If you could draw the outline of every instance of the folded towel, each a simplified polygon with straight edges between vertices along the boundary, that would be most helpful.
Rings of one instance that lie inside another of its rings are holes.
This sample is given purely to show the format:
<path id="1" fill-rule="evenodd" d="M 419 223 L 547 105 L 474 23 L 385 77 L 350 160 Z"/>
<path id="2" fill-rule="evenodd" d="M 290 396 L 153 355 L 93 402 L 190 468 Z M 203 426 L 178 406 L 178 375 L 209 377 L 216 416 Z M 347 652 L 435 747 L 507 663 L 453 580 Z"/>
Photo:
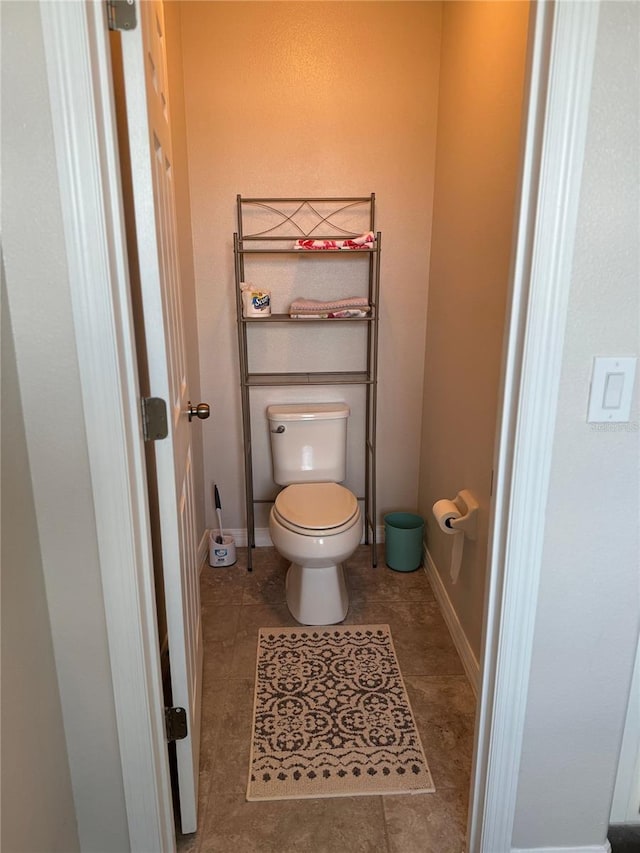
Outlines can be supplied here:
<path id="1" fill-rule="evenodd" d="M 360 311 L 365 313 L 353 316 L 364 316 L 369 313 L 370 307 L 366 297 L 348 297 L 343 299 L 328 301 L 323 301 L 311 299 L 298 299 L 293 301 L 290 306 L 289 313 L 292 316 L 298 316 L 303 315 L 307 316 L 326 315 L 331 315 L 336 316 L 338 312 L 347 311 Z"/>
<path id="2" fill-rule="evenodd" d="M 290 317 L 296 319 L 316 319 L 339 318 L 350 318 L 365 317 L 368 315 L 370 308 L 365 309 L 347 309 L 334 312 L 330 312 L 326 313 L 322 312 L 306 313 L 290 313 Z"/>
<path id="3" fill-rule="evenodd" d="M 330 250 L 357 250 L 374 248 L 375 240 L 375 236 L 372 231 L 354 238 L 343 239 L 314 239 L 308 238 L 296 240 L 294 244 L 294 250 Z"/>
<path id="4" fill-rule="evenodd" d="M 373 232 L 368 232 L 356 238 L 344 240 L 340 248 L 343 250 L 363 249 L 372 248 L 375 243 L 375 236 Z"/>
<path id="5" fill-rule="evenodd" d="M 308 239 L 300 239 L 295 241 L 294 246 L 294 250 L 339 250 L 341 241 L 326 239 L 322 240 Z"/>

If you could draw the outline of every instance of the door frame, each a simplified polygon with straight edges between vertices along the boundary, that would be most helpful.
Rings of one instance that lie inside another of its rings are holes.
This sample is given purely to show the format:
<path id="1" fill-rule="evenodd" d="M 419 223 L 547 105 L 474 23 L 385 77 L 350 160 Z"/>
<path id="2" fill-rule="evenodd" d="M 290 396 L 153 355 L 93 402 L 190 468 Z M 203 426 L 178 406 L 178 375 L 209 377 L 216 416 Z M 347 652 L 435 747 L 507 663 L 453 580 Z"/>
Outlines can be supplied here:
<path id="1" fill-rule="evenodd" d="M 73 3 L 40 3 L 76 338 L 81 373 L 82 405 L 86 421 L 125 798 L 132 850 L 174 851 L 175 837 L 165 734 L 140 407 L 124 234 L 105 4 L 96 0 Z M 508 853 L 511 843 L 544 534 L 544 525 L 594 55 L 599 3 L 555 3 L 539 0 L 531 5 L 535 26 L 530 44 L 529 95 L 506 346 L 503 361 L 503 397 L 496 443 L 495 495 L 492 515 L 481 680 L 469 821 L 469 853 Z"/>
<path id="2" fill-rule="evenodd" d="M 106 9 L 106 3 L 95 0 L 40 3 L 73 316 L 81 385 L 81 401 L 86 427 L 122 775 L 131 851 L 175 851 L 174 817 L 166 737 L 142 421 L 122 200 Z"/>
<path id="3" fill-rule="evenodd" d="M 482 658 L 468 824 L 469 851 L 473 853 L 502 853 L 511 850 L 537 605 L 558 398 L 588 120 L 600 2 L 578 3 L 541 1 L 532 3 L 528 54 L 527 88 L 523 116 L 524 127 L 520 185 L 515 221 L 511 276 L 503 358 L 502 397 L 494 458 L 494 489 L 489 536 Z"/>

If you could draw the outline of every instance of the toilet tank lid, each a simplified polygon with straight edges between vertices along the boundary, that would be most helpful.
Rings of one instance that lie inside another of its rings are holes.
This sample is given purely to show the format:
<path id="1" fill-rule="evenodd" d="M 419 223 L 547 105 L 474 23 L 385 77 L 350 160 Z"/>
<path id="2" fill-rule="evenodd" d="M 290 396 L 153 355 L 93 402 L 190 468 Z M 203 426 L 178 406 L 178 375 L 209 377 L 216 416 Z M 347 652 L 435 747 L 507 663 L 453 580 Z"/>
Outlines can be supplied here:
<path id="1" fill-rule="evenodd" d="M 267 419 L 273 421 L 324 420 L 345 418 L 350 415 L 349 406 L 341 402 L 333 403 L 309 403 L 293 404 L 271 405 L 267 407 Z"/>

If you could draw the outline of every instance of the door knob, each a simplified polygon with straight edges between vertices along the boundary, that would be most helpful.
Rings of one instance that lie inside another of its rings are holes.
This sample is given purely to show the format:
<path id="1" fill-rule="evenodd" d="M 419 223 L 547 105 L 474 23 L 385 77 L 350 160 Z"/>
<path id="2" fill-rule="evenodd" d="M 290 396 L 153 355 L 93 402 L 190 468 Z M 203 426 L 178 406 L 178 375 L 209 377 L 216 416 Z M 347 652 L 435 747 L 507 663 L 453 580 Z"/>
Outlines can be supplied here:
<path id="1" fill-rule="evenodd" d="M 196 417 L 203 420 L 209 418 L 210 414 L 210 406 L 206 403 L 200 403 L 195 406 L 193 406 L 189 400 L 187 412 L 190 423 L 194 417 Z"/>

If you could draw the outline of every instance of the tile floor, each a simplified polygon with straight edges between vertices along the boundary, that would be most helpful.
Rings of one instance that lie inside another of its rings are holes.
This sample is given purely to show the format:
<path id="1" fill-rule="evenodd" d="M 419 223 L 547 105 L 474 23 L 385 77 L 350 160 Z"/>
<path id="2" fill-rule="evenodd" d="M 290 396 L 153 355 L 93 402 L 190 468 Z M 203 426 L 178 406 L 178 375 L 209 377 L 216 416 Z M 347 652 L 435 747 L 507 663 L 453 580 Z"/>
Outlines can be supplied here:
<path id="1" fill-rule="evenodd" d="M 351 603 L 346 624 L 389 623 L 404 680 L 437 790 L 432 794 L 246 803 L 245 796 L 248 769 L 255 666 L 258 628 L 296 625 L 286 608 L 284 582 L 287 564 L 271 547 L 255 550 L 253 573 L 246 572 L 246 550 L 239 549 L 239 562 L 232 568 L 203 569 L 201 587 L 204 641 L 204 681 L 198 833 L 178 837 L 179 853 L 294 853 L 463 853 L 474 730 L 474 697 L 423 569 L 407 574 L 390 571 L 380 558 L 377 569 L 371 567 L 370 548 L 362 546 L 346 564 Z"/>
<path id="2" fill-rule="evenodd" d="M 608 839 L 611 845 L 612 853 L 640 853 L 640 826 L 636 825 L 614 825 L 609 827 Z"/>

